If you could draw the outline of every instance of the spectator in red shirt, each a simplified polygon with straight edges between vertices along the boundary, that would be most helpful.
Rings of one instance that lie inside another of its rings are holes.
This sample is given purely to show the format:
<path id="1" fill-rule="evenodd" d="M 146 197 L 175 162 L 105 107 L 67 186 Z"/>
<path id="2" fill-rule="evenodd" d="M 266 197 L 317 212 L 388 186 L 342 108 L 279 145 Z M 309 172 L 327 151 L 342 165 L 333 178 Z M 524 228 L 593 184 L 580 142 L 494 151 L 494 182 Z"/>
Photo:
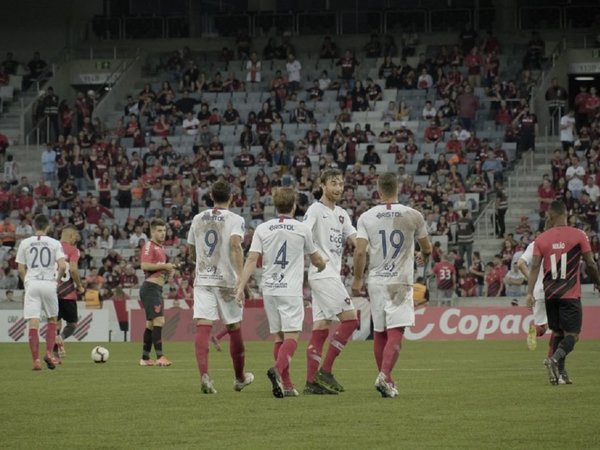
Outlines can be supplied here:
<path id="1" fill-rule="evenodd" d="M 549 179 L 544 179 L 538 189 L 538 197 L 540 202 L 539 207 L 539 211 L 546 212 L 548 209 L 551 203 L 555 200 L 556 196 L 556 192 L 552 187 L 551 183 Z"/>
<path id="2" fill-rule="evenodd" d="M 111 210 L 99 204 L 97 198 L 93 197 L 91 201 L 91 205 L 85 209 L 85 214 L 88 225 L 98 225 L 103 215 L 105 215 L 114 220 L 114 215 Z"/>

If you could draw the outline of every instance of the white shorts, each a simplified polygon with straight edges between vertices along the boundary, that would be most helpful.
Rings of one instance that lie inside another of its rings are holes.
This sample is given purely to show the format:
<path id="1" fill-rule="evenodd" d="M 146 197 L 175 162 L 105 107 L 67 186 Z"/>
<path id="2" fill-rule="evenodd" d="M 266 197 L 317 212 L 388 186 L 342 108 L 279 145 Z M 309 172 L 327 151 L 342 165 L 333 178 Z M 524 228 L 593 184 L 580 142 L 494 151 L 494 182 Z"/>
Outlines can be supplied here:
<path id="1" fill-rule="evenodd" d="M 237 303 L 235 299 L 235 292 L 234 288 L 230 288 L 213 286 L 194 286 L 194 296 L 193 319 L 205 319 L 215 321 L 221 319 L 224 324 L 228 325 L 241 322 L 243 314 L 243 310 Z"/>
<path id="2" fill-rule="evenodd" d="M 24 314 L 23 316 L 25 320 L 32 319 L 41 319 L 42 310 L 47 318 L 58 317 L 58 310 L 57 283 L 53 281 L 30 280 L 25 282 L 24 307 Z"/>
<path id="3" fill-rule="evenodd" d="M 334 320 L 341 313 L 345 311 L 350 311 L 355 309 L 350 297 L 340 278 L 325 278 L 323 279 L 309 280 L 312 293 L 312 310 L 313 322 L 320 320 Z"/>
<path id="4" fill-rule="evenodd" d="M 382 332 L 390 328 L 407 327 L 414 326 L 415 318 L 412 286 L 397 284 L 383 284 L 369 283 L 368 287 L 374 331 Z"/>
<path id="5" fill-rule="evenodd" d="M 269 324 L 270 333 L 302 331 L 304 318 L 304 306 L 302 296 L 277 296 L 263 295 L 264 307 Z"/>
<path id="6" fill-rule="evenodd" d="M 545 298 L 535 299 L 533 308 L 534 320 L 535 325 L 545 325 L 548 323 L 546 311 Z"/>

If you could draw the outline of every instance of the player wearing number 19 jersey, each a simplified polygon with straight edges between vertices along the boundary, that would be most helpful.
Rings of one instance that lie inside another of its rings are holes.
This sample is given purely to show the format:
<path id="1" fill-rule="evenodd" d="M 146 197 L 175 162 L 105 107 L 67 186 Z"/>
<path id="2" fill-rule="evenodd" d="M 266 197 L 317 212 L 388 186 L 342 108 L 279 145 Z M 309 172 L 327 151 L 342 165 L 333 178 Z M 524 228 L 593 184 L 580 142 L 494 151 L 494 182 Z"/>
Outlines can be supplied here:
<path id="1" fill-rule="evenodd" d="M 187 239 L 191 256 L 196 262 L 196 268 L 194 284 L 194 317 L 196 324 L 195 350 L 198 368 L 201 379 L 201 392 L 208 394 L 216 392 L 208 371 L 209 340 L 213 322 L 221 319 L 227 328 L 230 339 L 230 352 L 235 374 L 234 389 L 240 391 L 254 380 L 254 374 L 244 372 L 245 358 L 245 348 L 241 332 L 241 324 L 243 313 L 242 304 L 235 301 L 235 285 L 243 270 L 243 251 L 241 245 L 245 231 L 245 223 L 242 217 L 228 210 L 231 199 L 231 189 L 229 184 L 223 181 L 217 181 L 211 185 L 210 195 L 214 203 L 214 208 L 199 212 L 193 219 Z"/>
<path id="2" fill-rule="evenodd" d="M 314 245 L 311 231 L 307 225 L 294 219 L 295 203 L 295 191 L 290 188 L 278 188 L 273 191 L 273 201 L 280 217 L 261 224 L 256 228 L 248 257 L 237 290 L 238 298 L 243 297 L 244 287 L 256 267 L 257 260 L 262 254 L 262 290 L 265 310 L 269 324 L 270 332 L 275 336 L 274 349 L 275 366 L 269 369 L 267 374 L 273 385 L 273 395 L 278 398 L 299 395 L 293 385 L 289 372 L 289 365 L 297 347 L 304 319 L 304 310 L 302 290 L 304 276 L 304 254 L 310 255 L 311 261 L 321 272 L 325 267 L 325 263 Z"/>
<path id="3" fill-rule="evenodd" d="M 382 204 L 372 208 L 359 217 L 357 226 L 358 230 L 356 247 L 354 255 L 354 279 L 352 287 L 353 292 L 357 294 L 361 291 L 368 249 L 369 260 L 368 279 L 367 278 L 374 330 L 374 351 L 377 367 L 379 371 L 375 386 L 383 397 L 394 397 L 398 394 L 390 374 L 398 358 L 405 327 L 413 326 L 415 319 L 413 300 L 414 266 L 415 262 L 415 239 L 419 244 L 421 254 L 418 259 L 426 258 L 432 251 L 423 215 L 414 209 L 398 203 L 398 182 L 396 174 L 389 172 L 379 175 L 378 188 Z"/>
<path id="4" fill-rule="evenodd" d="M 24 302 L 24 319 L 28 321 L 29 329 L 29 345 L 33 360 L 33 370 L 42 370 L 39 358 L 39 339 L 38 330 L 42 312 L 43 310 L 48 320 L 46 336 L 46 353 L 44 360 L 49 369 L 54 369 L 57 361 L 53 358 L 52 353 L 56 337 L 57 318 L 58 312 L 57 283 L 63 276 L 66 268 L 65 257 L 60 242 L 45 235 L 49 227 L 49 219 L 43 215 L 38 215 L 34 219 L 35 236 L 25 239 L 21 242 L 17 251 L 16 260 L 20 277 L 24 284 L 25 291 Z"/>
<path id="5" fill-rule="evenodd" d="M 580 264 L 582 257 L 585 261 L 588 274 L 597 288 L 600 288 L 600 277 L 597 266 L 593 258 L 587 235 L 581 230 L 567 225 L 567 214 L 565 205 L 560 201 L 552 201 L 548 211 L 548 219 L 552 227 L 543 233 L 536 239 L 528 282 L 528 304 L 532 303 L 535 285 L 539 271 L 543 271 L 543 281 L 548 325 L 554 333 L 553 346 L 554 354 L 545 360 L 545 364 L 548 369 L 550 381 L 554 384 L 569 384 L 565 368 L 565 357 L 573 350 L 581 330 L 582 318 L 580 275 Z"/>
<path id="6" fill-rule="evenodd" d="M 320 179 L 323 192 L 321 199 L 310 206 L 305 215 L 304 220 L 312 232 L 315 245 L 327 263 L 326 269 L 319 273 L 314 267 L 310 267 L 308 278 L 312 293 L 313 330 L 307 349 L 307 382 L 304 392 L 308 394 L 335 394 L 344 389 L 332 375 L 332 365 L 347 343 L 358 324 L 356 312 L 344 285 L 341 280 L 342 257 L 345 245 L 348 238 L 354 245 L 356 232 L 346 211 L 335 204 L 343 194 L 344 184 L 342 173 L 336 169 L 327 169 L 322 172 Z M 320 369 L 321 357 L 324 344 L 328 336 L 331 323 L 336 317 L 341 321 L 331 339 L 327 354 Z"/>

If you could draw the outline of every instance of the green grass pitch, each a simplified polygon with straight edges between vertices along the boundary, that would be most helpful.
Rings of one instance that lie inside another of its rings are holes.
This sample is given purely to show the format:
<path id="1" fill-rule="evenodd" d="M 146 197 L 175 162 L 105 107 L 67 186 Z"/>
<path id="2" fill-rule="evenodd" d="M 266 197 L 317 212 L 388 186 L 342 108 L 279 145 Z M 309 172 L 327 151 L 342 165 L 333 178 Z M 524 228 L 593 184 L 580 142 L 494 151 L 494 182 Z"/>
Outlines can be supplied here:
<path id="1" fill-rule="evenodd" d="M 314 448 L 407 449 L 509 449 L 600 448 L 600 377 L 600 342 L 580 342 L 568 361 L 569 373 L 576 383 L 568 386 L 549 386 L 542 362 L 546 352 L 545 341 L 539 341 L 537 351 L 528 351 L 524 340 L 517 342 L 405 342 L 394 374 L 401 395 L 394 399 L 382 399 L 373 387 L 376 375 L 371 342 L 351 342 L 334 367 L 334 372 L 347 391 L 336 396 L 273 399 L 265 373 L 271 364 L 271 343 L 247 343 L 247 369 L 256 375 L 255 383 L 239 393 L 232 390 L 233 377 L 226 341 L 221 354 L 210 349 L 210 367 L 218 395 L 201 395 L 192 343 L 165 343 L 166 354 L 174 363 L 170 368 L 138 367 L 140 343 L 103 343 L 112 352 L 107 364 L 93 364 L 90 359 L 91 343 L 68 344 L 64 364 L 53 371 L 32 372 L 27 344 L 0 344 L 1 447 L 7 449 L 178 448 L 310 449 Z M 293 363 L 292 375 L 299 391 L 303 388 L 305 372 L 305 343 L 300 344 Z"/>

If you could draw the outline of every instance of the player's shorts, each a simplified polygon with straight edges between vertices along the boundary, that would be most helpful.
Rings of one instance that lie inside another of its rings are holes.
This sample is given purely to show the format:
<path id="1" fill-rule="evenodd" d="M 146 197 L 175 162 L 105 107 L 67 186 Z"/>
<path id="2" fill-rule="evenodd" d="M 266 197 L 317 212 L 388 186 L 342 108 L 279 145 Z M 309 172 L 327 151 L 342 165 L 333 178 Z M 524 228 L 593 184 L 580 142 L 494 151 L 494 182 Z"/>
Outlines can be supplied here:
<path id="1" fill-rule="evenodd" d="M 548 324 L 549 328 L 554 331 L 560 330 L 564 332 L 574 333 L 578 333 L 581 331 L 582 319 L 582 307 L 580 299 L 554 299 L 546 299 L 546 309 Z"/>
<path id="2" fill-rule="evenodd" d="M 368 283 L 368 290 L 371 307 L 371 312 L 374 331 L 381 332 L 391 328 L 407 327 L 414 326 L 415 322 L 415 315 L 413 301 L 412 286 L 401 284 L 384 284 Z"/>
<path id="3" fill-rule="evenodd" d="M 146 320 L 150 321 L 156 318 L 164 315 L 163 290 L 163 286 L 151 282 L 145 281 L 142 285 L 139 292 L 140 299 L 144 307 L 146 315 Z"/>
<path id="4" fill-rule="evenodd" d="M 544 325 L 548 324 L 548 320 L 546 312 L 546 304 L 544 298 L 538 299 L 534 299 L 533 312 L 535 325 Z"/>
<path id="5" fill-rule="evenodd" d="M 350 311 L 355 309 L 350 297 L 340 278 L 325 278 L 323 279 L 309 280 L 312 293 L 312 310 L 313 322 L 320 320 L 333 320 L 341 313 L 345 311 Z"/>
<path id="6" fill-rule="evenodd" d="M 235 298 L 235 289 L 231 288 L 214 286 L 194 286 L 194 296 L 193 319 L 204 319 L 214 321 L 221 319 L 224 324 L 228 325 L 241 322 L 243 315 L 243 308 L 239 306 Z"/>
<path id="7" fill-rule="evenodd" d="M 270 333 L 302 331 L 304 318 L 304 306 L 302 296 L 277 296 L 263 295 L 265 313 L 266 313 L 269 324 Z"/>
<path id="8" fill-rule="evenodd" d="M 69 323 L 76 323 L 78 320 L 78 312 L 77 301 L 74 299 L 60 299 L 59 297 L 58 302 L 59 306 L 58 319 L 62 319 Z"/>
<path id="9" fill-rule="evenodd" d="M 55 281 L 33 280 L 27 280 L 24 285 L 25 290 L 24 299 L 24 309 L 23 316 L 25 320 L 32 319 L 41 319 L 42 311 L 47 318 L 57 317 L 59 310 L 57 294 L 57 284 Z"/>

